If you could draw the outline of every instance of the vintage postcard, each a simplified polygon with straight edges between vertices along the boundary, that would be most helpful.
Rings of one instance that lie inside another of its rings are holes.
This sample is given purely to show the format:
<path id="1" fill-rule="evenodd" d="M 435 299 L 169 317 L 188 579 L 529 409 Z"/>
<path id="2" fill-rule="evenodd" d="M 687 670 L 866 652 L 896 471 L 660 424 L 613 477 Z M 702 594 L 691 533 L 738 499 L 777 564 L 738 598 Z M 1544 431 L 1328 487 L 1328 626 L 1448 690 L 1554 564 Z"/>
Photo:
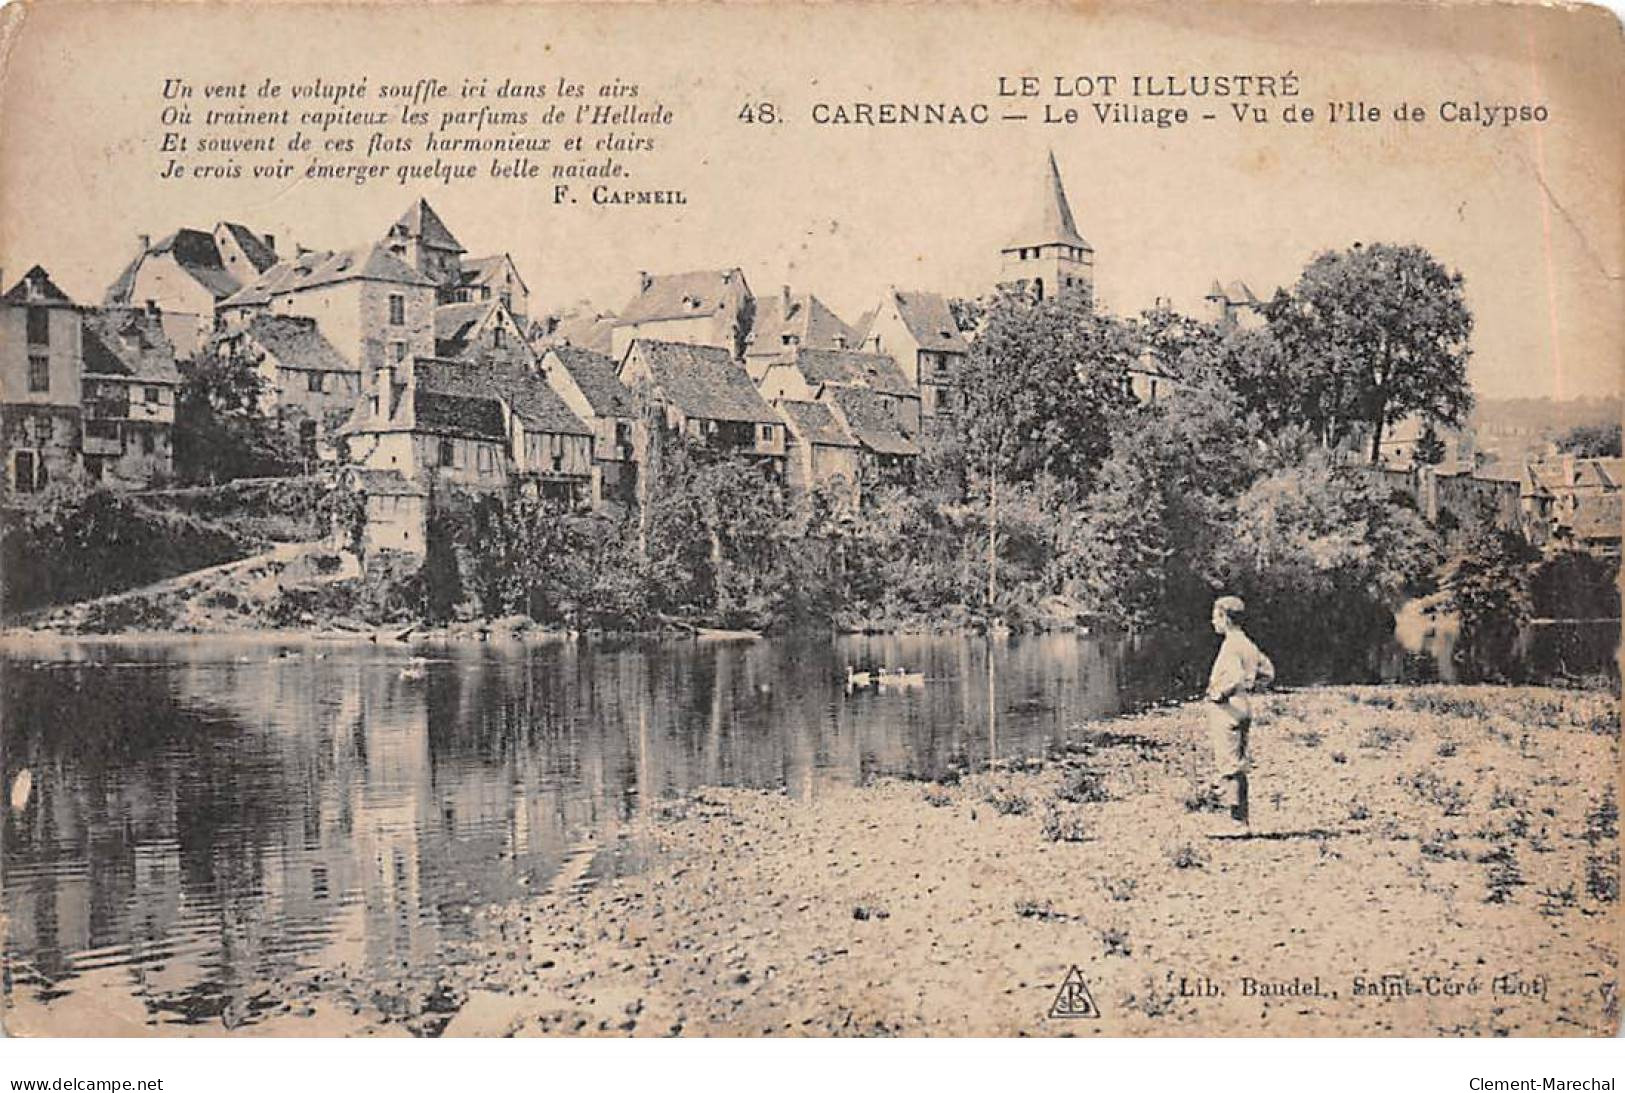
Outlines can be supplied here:
<path id="1" fill-rule="evenodd" d="M 1509 4 L 137 4 L 39 0 L 0 11 L 0 942 L 8 1036 L 1612 1036 L 1618 1028 L 1622 273 L 1625 46 L 1608 10 Z"/>

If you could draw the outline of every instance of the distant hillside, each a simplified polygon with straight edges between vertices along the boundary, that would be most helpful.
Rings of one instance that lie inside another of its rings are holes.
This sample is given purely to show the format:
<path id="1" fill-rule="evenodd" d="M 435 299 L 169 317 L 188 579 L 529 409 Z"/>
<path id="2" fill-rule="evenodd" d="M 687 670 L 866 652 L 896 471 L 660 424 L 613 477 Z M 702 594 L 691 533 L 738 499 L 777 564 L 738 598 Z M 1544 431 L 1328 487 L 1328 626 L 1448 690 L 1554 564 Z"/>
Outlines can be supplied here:
<path id="1" fill-rule="evenodd" d="M 1471 417 L 1471 425 L 1480 435 L 1530 433 L 1556 435 L 1576 426 L 1603 424 L 1621 421 L 1622 404 L 1620 397 L 1566 400 L 1561 402 L 1548 398 L 1480 399 Z"/>

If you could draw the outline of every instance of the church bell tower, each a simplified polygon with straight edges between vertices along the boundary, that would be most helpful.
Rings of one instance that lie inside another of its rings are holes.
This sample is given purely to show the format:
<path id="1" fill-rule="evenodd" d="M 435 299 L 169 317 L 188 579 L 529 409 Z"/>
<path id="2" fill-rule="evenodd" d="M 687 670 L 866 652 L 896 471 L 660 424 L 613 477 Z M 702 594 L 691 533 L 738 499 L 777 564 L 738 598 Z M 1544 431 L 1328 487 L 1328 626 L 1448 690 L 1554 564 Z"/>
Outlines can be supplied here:
<path id="1" fill-rule="evenodd" d="M 1094 291 L 1094 250 L 1078 231 L 1061 179 L 1055 157 L 1051 151 L 1036 201 L 1026 211 L 1027 217 L 1021 228 L 1003 249 L 1000 288 L 1023 291 L 1040 300 L 1077 290 Z"/>

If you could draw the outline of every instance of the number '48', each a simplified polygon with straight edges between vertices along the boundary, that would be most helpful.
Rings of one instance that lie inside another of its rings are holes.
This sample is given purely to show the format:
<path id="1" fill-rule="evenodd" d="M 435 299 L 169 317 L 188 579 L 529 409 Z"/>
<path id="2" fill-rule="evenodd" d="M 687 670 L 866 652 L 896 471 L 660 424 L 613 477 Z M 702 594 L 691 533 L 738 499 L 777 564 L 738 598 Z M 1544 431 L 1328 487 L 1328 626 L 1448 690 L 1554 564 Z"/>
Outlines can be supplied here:
<path id="1" fill-rule="evenodd" d="M 775 104 L 771 102 L 751 103 L 747 102 L 741 109 L 737 119 L 747 124 L 757 123 L 774 124 L 779 120 L 778 110 Z"/>

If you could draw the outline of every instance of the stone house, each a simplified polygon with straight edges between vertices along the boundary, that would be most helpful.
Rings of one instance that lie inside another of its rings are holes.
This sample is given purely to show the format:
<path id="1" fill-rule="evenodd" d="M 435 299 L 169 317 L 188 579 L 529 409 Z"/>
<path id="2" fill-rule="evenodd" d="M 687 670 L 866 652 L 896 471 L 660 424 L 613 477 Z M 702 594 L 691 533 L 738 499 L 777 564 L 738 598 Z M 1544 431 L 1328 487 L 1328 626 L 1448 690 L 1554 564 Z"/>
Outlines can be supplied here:
<path id="1" fill-rule="evenodd" d="M 783 400 L 775 403 L 787 426 L 787 482 L 793 490 L 804 491 L 814 486 L 826 486 L 844 492 L 849 503 L 855 504 L 861 495 L 862 455 L 859 443 L 840 417 L 838 409 L 832 403 L 795 400 Z"/>
<path id="2" fill-rule="evenodd" d="M 782 469 L 786 451 L 785 425 L 781 416 L 764 400 L 745 371 L 725 348 L 639 338 L 631 344 L 618 372 L 621 383 L 642 402 L 657 408 L 667 431 L 691 443 L 720 451 L 739 453 L 771 460 L 777 469 Z"/>
<path id="3" fill-rule="evenodd" d="M 109 288 L 104 301 L 108 306 L 154 308 L 162 314 L 165 333 L 181 359 L 188 359 L 202 348 L 214 326 L 217 306 L 276 264 L 275 239 L 239 224 L 222 221 L 211 231 L 184 227 L 154 243 L 147 234 L 138 237 L 137 254 Z"/>
<path id="4" fill-rule="evenodd" d="M 581 503 L 590 498 L 593 475 L 593 431 L 532 368 L 492 361 L 458 361 L 418 362 L 418 389 L 492 399 L 499 405 L 507 441 L 507 471 L 512 488 L 552 499 Z"/>
<path id="5" fill-rule="evenodd" d="M 91 480 L 138 488 L 168 479 L 173 474 L 173 441 L 177 398 L 181 380 L 174 349 L 168 340 L 158 314 L 139 309 L 87 309 L 83 316 L 82 348 L 83 466 Z"/>
<path id="6" fill-rule="evenodd" d="M 213 340 L 213 350 L 223 359 L 237 359 L 254 368 L 266 383 L 260 411 L 278 418 L 297 438 L 306 459 L 332 459 L 331 435 L 348 417 L 362 391 L 361 371 L 329 342 L 312 317 L 258 313 L 239 329 L 223 331 Z"/>
<path id="7" fill-rule="evenodd" d="M 859 447 L 861 478 L 864 482 L 912 482 L 916 462 L 922 451 L 916 435 L 899 416 L 898 401 L 882 393 L 856 386 L 835 386 L 827 389 L 824 400 L 833 407 L 840 422 L 856 441 Z"/>
<path id="8" fill-rule="evenodd" d="M 889 402 L 893 420 L 910 436 L 919 436 L 923 413 L 921 395 L 890 356 L 852 350 L 799 348 L 769 366 L 759 382 L 761 393 L 770 401 L 786 400 L 805 401 L 826 400 L 834 388 L 851 387 L 869 391 Z"/>
<path id="9" fill-rule="evenodd" d="M 341 431 L 348 463 L 375 470 L 394 471 L 426 489 L 434 505 L 438 493 L 448 487 L 481 494 L 524 489 L 546 496 L 581 502 L 589 496 L 592 477 L 592 432 L 538 376 L 524 368 L 428 358 L 417 360 L 399 381 L 389 367 L 380 373 L 376 389 L 362 398 L 351 420 Z"/>
<path id="10" fill-rule="evenodd" d="M 755 300 L 741 270 L 734 268 L 725 270 L 699 271 L 665 275 L 639 274 L 638 291 L 620 312 L 612 331 L 611 356 L 623 361 L 632 343 L 640 339 L 721 348 L 734 359 L 743 355 L 752 325 Z"/>
<path id="11" fill-rule="evenodd" d="M 418 198 L 388 230 L 382 242 L 384 249 L 435 286 L 438 303 L 458 302 L 464 281 L 462 258 L 464 248 L 425 199 Z"/>
<path id="12" fill-rule="evenodd" d="M 638 469 L 635 438 L 640 422 L 632 393 L 621 383 L 613 359 L 583 348 L 564 345 L 545 350 L 539 366 L 540 375 L 577 418 L 586 423 L 593 433 L 593 477 L 591 491 L 594 505 L 608 500 L 627 502 L 635 498 Z"/>
<path id="13" fill-rule="evenodd" d="M 294 259 L 280 262 L 219 306 L 224 329 L 243 329 L 259 314 L 297 316 L 314 320 L 322 335 L 352 369 L 360 373 L 362 390 L 370 390 L 375 376 L 387 365 L 399 377 L 413 359 L 434 357 L 436 284 L 381 246 L 373 245 L 347 251 L 307 252 Z"/>
<path id="14" fill-rule="evenodd" d="M 1625 460 L 1618 457 L 1584 458 L 1571 455 L 1526 462 L 1520 482 L 1520 497 L 1525 523 L 1525 533 L 1530 541 L 1549 550 L 1582 549 L 1601 555 L 1618 556 L 1621 542 L 1620 513 L 1621 482 L 1625 480 Z"/>
<path id="15" fill-rule="evenodd" d="M 365 519 L 360 547 L 369 558 L 386 551 L 421 556 L 425 553 L 428 509 L 428 492 L 419 484 L 411 481 L 398 471 L 349 467 L 344 469 L 341 478 L 343 486 L 363 495 Z M 344 529 L 335 529 L 341 549 L 349 545 L 344 539 Z"/>
<path id="16" fill-rule="evenodd" d="M 945 298 L 935 293 L 902 291 L 890 288 L 878 306 L 860 321 L 858 332 L 863 350 L 892 357 L 920 393 L 922 414 L 927 418 L 953 414 L 960 404 L 958 380 L 969 352 L 969 344 L 958 328 Z"/>
<path id="17" fill-rule="evenodd" d="M 499 302 L 523 329 L 528 327 L 529 303 L 529 291 L 510 255 L 504 254 L 461 260 L 461 272 L 455 295 L 456 302 L 470 303 L 492 301 Z"/>
<path id="18" fill-rule="evenodd" d="M 760 382 L 771 364 L 800 349 L 848 350 L 859 348 L 857 333 L 819 299 L 810 293 L 793 295 L 786 284 L 778 295 L 758 297 L 745 359 L 746 367 L 752 379 Z"/>
<path id="19" fill-rule="evenodd" d="M 76 305 L 53 283 L 44 269 L 36 265 L 0 298 L 0 447 L 5 459 L 4 490 L 14 494 L 40 491 L 52 478 L 59 478 L 80 466 L 82 411 L 82 316 Z"/>
<path id="20" fill-rule="evenodd" d="M 348 423 L 338 431 L 347 463 L 375 470 L 395 471 L 428 490 L 432 504 L 437 489 L 454 486 L 469 492 L 503 492 L 509 485 L 509 435 L 501 404 L 482 387 L 442 367 L 430 357 L 408 363 L 399 373 L 392 365 L 384 365 Z"/>
<path id="21" fill-rule="evenodd" d="M 508 365 L 532 367 L 536 358 L 525 337 L 523 327 L 499 300 L 467 303 L 440 304 L 435 311 L 435 356 L 445 359 L 496 360 Z"/>

